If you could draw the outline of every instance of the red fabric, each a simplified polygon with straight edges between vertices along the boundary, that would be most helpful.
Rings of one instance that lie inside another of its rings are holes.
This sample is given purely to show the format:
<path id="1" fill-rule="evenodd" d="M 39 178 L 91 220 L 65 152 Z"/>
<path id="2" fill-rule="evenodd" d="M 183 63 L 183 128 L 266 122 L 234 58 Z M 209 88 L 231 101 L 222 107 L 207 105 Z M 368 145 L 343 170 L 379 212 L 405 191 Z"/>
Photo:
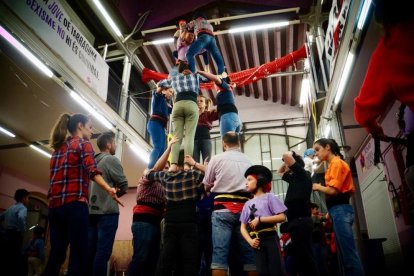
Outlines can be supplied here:
<path id="1" fill-rule="evenodd" d="M 136 214 L 148 214 L 156 216 L 161 216 L 163 212 L 162 211 L 152 207 L 144 205 L 135 205 L 133 209 L 133 213 Z"/>
<path id="2" fill-rule="evenodd" d="M 414 51 L 411 49 L 414 44 L 414 36 L 410 34 L 414 33 L 414 23 L 406 23 L 391 27 L 387 30 L 389 34 L 386 39 L 382 38 L 376 48 L 371 58 L 365 78 L 358 97 L 355 98 L 355 102 L 354 113 L 356 121 L 369 132 L 375 134 L 383 134 L 383 130 L 377 121 L 377 118 L 384 113 L 389 105 L 393 104 L 396 99 L 405 104 L 414 112 Z"/>
<path id="3" fill-rule="evenodd" d="M 306 58 L 306 50 L 304 44 L 300 49 L 280 58 L 268 63 L 249 69 L 229 74 L 231 81 L 232 86 L 239 87 L 247 85 L 262 79 L 272 74 L 274 74 L 292 65 L 299 60 Z M 168 78 L 168 75 L 156 72 L 145 67 L 142 72 L 142 81 L 146 83 L 151 80 L 157 81 Z M 200 89 L 213 89 L 214 87 L 213 81 L 209 83 L 200 83 Z"/>
<path id="4" fill-rule="evenodd" d="M 218 205 L 219 204 L 223 206 L 230 211 L 235 214 L 240 213 L 241 213 L 244 206 L 244 202 L 226 202 L 214 201 L 214 205 Z"/>
<path id="5" fill-rule="evenodd" d="M 96 174 L 102 174 L 97 168 L 94 156 L 95 155 L 92 144 L 87 140 L 75 136 L 68 138 L 66 142 L 57 150 L 53 152 L 50 162 L 50 185 L 48 193 L 49 205 L 50 208 L 54 208 L 75 201 L 79 201 L 88 202 L 88 190 L 90 181 Z"/>

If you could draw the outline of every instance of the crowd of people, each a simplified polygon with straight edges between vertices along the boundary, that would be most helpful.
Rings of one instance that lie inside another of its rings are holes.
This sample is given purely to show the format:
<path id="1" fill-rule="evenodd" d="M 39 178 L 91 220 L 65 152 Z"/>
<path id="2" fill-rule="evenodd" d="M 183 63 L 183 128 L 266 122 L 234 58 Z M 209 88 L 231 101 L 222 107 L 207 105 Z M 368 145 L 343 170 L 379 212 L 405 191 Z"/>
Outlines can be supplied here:
<path id="1" fill-rule="evenodd" d="M 233 93 L 221 54 L 217 47 L 212 26 L 202 13 L 197 13 L 191 22 L 180 21 L 176 36 L 176 63 L 168 79 L 160 81 L 152 95 L 152 113 L 147 126 L 153 146 L 148 167 L 138 182 L 131 230 L 133 234 L 133 256 L 128 268 L 128 275 L 335 275 L 338 269 L 345 275 L 365 275 L 357 249 L 352 228 L 354 212 L 350 199 L 355 191 L 351 171 L 334 139 L 322 138 L 315 141 L 312 148 L 306 150 L 303 157 L 292 151 L 285 152 L 282 157 L 283 164 L 276 173 L 289 185 L 284 202 L 271 193 L 273 174 L 267 167 L 253 164 L 241 150 L 241 124 Z M 62 114 L 52 130 L 50 141 L 53 152 L 50 162 L 49 203 L 48 226 L 50 238 L 50 253 L 46 264 L 44 249 L 44 228 L 36 227 L 33 231 L 33 237 L 23 252 L 28 256 L 29 275 L 41 275 L 44 264 L 44 275 L 59 275 L 70 245 L 68 275 L 106 275 L 118 225 L 120 200 L 129 186 L 119 159 L 115 157 L 116 145 L 115 135 L 110 132 L 101 134 L 96 141 L 101 153 L 96 154 L 90 141 L 92 134 L 92 120 L 83 114 Z M 10 251 L 1 250 L 0 261 L 3 267 L 19 267 L 23 236 L 26 230 L 28 191 L 20 188 L 15 194 L 16 203 L 0 215 L 5 231 L 1 233 L 0 246 Z M 379 98 L 372 101 L 372 90 L 391 94 L 380 87 L 389 87 L 371 80 L 387 73 L 382 66 L 371 67 L 355 107 L 356 117 L 372 133 L 386 139 L 382 129 L 375 119 Z M 407 47 L 399 38 L 407 39 L 405 27 L 385 20 L 388 37 L 379 45 L 372 62 L 380 62 L 380 53 L 390 51 L 387 45 Z M 210 110 L 209 101 L 199 93 L 199 82 L 214 82 L 218 91 L 216 98 L 217 110 Z M 205 59 L 206 70 L 196 71 L 194 56 L 198 54 L 211 54 L 218 68 L 218 76 L 210 73 Z M 219 121 L 223 152 L 213 156 L 210 133 L 213 123 Z M 314 192 L 322 193 L 327 213 L 319 213 L 319 206 L 311 201 Z M 408 112 L 412 111 L 412 97 L 402 92 L 394 97 L 406 102 Z M 167 145 L 166 131 L 171 116 L 173 137 Z M 412 159 L 407 158 L 407 182 L 412 180 Z M 337 268 L 331 268 L 336 258 L 329 258 L 329 254 L 338 254 Z M 407 66 L 400 66 L 403 75 L 411 72 Z M 396 88 L 395 83 L 401 83 L 401 77 L 388 85 Z M 397 60 L 404 65 L 408 58 Z M 385 105 L 386 97 L 382 97 L 381 104 Z M 410 142 L 412 137 L 411 131 L 407 136 Z M 372 107 L 368 113 L 366 107 Z"/>

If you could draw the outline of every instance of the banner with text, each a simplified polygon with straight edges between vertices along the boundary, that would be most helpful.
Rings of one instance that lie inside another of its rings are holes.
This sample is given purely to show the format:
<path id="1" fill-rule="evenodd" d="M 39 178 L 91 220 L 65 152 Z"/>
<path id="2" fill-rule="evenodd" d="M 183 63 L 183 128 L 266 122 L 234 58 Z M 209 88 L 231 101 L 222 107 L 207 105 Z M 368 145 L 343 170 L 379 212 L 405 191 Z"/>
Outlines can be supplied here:
<path id="1" fill-rule="evenodd" d="M 334 0 L 332 3 L 331 12 L 330 10 L 328 25 L 325 38 L 325 54 L 327 59 L 329 63 L 329 72 L 331 78 L 332 76 L 334 67 L 336 59 L 337 52 L 339 48 L 341 41 L 343 35 L 348 13 L 350 6 L 350 0 Z"/>
<path id="2" fill-rule="evenodd" d="M 109 68 L 105 61 L 93 47 L 85 38 L 66 13 L 58 0 L 4 0 L 7 4 L 44 42 L 52 50 L 83 80 L 88 84 L 90 88 L 106 101 L 107 95 Z"/>

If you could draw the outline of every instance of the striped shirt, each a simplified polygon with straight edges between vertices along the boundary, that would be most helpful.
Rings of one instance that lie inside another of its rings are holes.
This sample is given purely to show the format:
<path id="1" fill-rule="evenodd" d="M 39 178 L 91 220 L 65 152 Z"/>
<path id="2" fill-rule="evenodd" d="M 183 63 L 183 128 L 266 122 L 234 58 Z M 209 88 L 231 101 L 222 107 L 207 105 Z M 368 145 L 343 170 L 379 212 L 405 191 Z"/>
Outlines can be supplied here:
<path id="1" fill-rule="evenodd" d="M 137 195 L 136 199 L 137 203 L 144 203 L 162 206 L 164 206 L 166 202 L 165 193 L 164 189 L 160 182 L 154 181 L 150 181 L 146 178 L 144 176 L 139 179 L 137 187 Z"/>
<path id="2" fill-rule="evenodd" d="M 88 190 L 91 179 L 98 174 L 102 174 L 97 168 L 94 156 L 95 155 L 92 144 L 87 140 L 86 140 L 76 136 L 68 138 L 66 142 L 61 145 L 59 149 L 53 152 L 50 162 L 50 175 L 48 196 L 49 202 L 49 208 L 54 208 L 75 201 L 79 201 L 88 202 Z"/>
<path id="3" fill-rule="evenodd" d="M 192 170 L 184 171 L 181 171 L 174 172 L 166 172 L 162 171 L 156 172 L 150 172 L 147 176 L 148 180 L 156 181 L 160 181 L 163 186 L 165 187 L 166 197 L 168 201 L 181 201 L 189 199 L 198 199 L 199 195 L 204 191 L 202 182 L 204 175 L 201 171 L 196 170 Z"/>
<path id="4" fill-rule="evenodd" d="M 209 80 L 203 76 L 202 76 L 198 74 L 189 74 L 185 75 L 181 73 L 169 79 L 164 79 L 159 82 L 159 86 L 166 85 L 172 86 L 176 94 L 177 93 L 178 94 L 182 92 L 192 92 L 196 94 L 196 97 L 200 91 L 199 86 L 200 82 L 208 82 Z"/>
<path id="5" fill-rule="evenodd" d="M 209 23 L 207 19 L 200 17 L 196 19 L 191 21 L 192 22 L 187 23 L 187 28 L 190 30 L 194 29 L 195 36 L 196 34 L 197 36 L 199 32 L 205 32 L 211 34 L 211 35 L 215 34 L 213 33 L 214 29 L 211 23 Z"/>

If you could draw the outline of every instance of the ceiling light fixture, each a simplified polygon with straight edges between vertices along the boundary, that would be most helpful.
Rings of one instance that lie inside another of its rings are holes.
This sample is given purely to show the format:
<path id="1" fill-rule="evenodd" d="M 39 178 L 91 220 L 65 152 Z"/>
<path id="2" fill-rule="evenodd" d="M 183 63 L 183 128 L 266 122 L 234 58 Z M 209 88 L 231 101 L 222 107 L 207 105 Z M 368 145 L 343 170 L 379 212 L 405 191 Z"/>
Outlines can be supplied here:
<path id="1" fill-rule="evenodd" d="M 237 33 L 250 31 L 261 30 L 265 29 L 281 27 L 287 26 L 291 23 L 288 21 L 284 21 L 280 22 L 276 22 L 264 24 L 255 25 L 243 27 L 233 28 L 229 29 L 228 33 Z"/>
<path id="2" fill-rule="evenodd" d="M 16 136 L 15 134 L 8 130 L 0 126 L 0 131 L 9 136 L 13 138 L 17 137 Z"/>
<path id="3" fill-rule="evenodd" d="M 325 128 L 324 134 L 324 138 L 329 138 L 329 137 L 331 130 L 331 126 L 328 124 L 330 123 L 328 123 Z"/>
<path id="4" fill-rule="evenodd" d="M 371 0 L 365 0 L 363 4 L 363 6 L 360 13 L 357 25 L 357 28 L 360 30 L 362 30 L 364 26 L 369 10 L 371 6 Z"/>
<path id="5" fill-rule="evenodd" d="M 301 87 L 300 101 L 299 104 L 300 106 L 304 106 L 307 103 L 309 95 L 310 87 L 309 80 L 307 76 L 305 74 L 302 80 Z"/>
<path id="6" fill-rule="evenodd" d="M 128 145 L 135 154 L 139 157 L 147 164 L 149 163 L 149 153 L 140 147 L 133 143 L 128 140 L 126 141 Z"/>
<path id="7" fill-rule="evenodd" d="M 163 39 L 162 39 L 151 41 L 144 42 L 143 45 L 156 45 L 172 43 L 174 42 L 174 38 L 165 38 Z"/>
<path id="8" fill-rule="evenodd" d="M 90 105 L 77 93 L 72 90 L 70 92 L 71 97 L 75 99 L 79 104 L 93 116 L 103 125 L 107 128 L 110 129 L 114 128 L 113 127 L 113 125 L 103 116 Z"/>
<path id="9" fill-rule="evenodd" d="M 106 10 L 102 5 L 99 0 L 93 0 L 93 2 L 104 17 L 107 22 L 113 30 L 118 37 L 122 37 L 122 33 L 121 32 Z"/>
<path id="10" fill-rule="evenodd" d="M 344 68 L 341 77 L 337 90 L 337 91 L 334 102 L 336 106 L 341 100 L 347 84 L 348 80 L 350 76 L 351 70 L 354 63 L 354 61 L 355 55 L 352 53 L 348 53 L 348 55 L 346 59 Z"/>
<path id="11" fill-rule="evenodd" d="M 41 61 L 24 46 L 17 40 L 8 32 L 1 26 L 0 27 L 0 35 L 4 38 L 21 53 L 27 58 L 40 70 L 49 77 L 49 78 L 53 76 L 53 72 Z"/>
<path id="12" fill-rule="evenodd" d="M 30 149 L 31 148 L 36 151 L 45 156 L 49 158 L 51 158 L 51 154 L 48 152 L 47 152 L 44 150 L 34 145 L 30 145 Z"/>

